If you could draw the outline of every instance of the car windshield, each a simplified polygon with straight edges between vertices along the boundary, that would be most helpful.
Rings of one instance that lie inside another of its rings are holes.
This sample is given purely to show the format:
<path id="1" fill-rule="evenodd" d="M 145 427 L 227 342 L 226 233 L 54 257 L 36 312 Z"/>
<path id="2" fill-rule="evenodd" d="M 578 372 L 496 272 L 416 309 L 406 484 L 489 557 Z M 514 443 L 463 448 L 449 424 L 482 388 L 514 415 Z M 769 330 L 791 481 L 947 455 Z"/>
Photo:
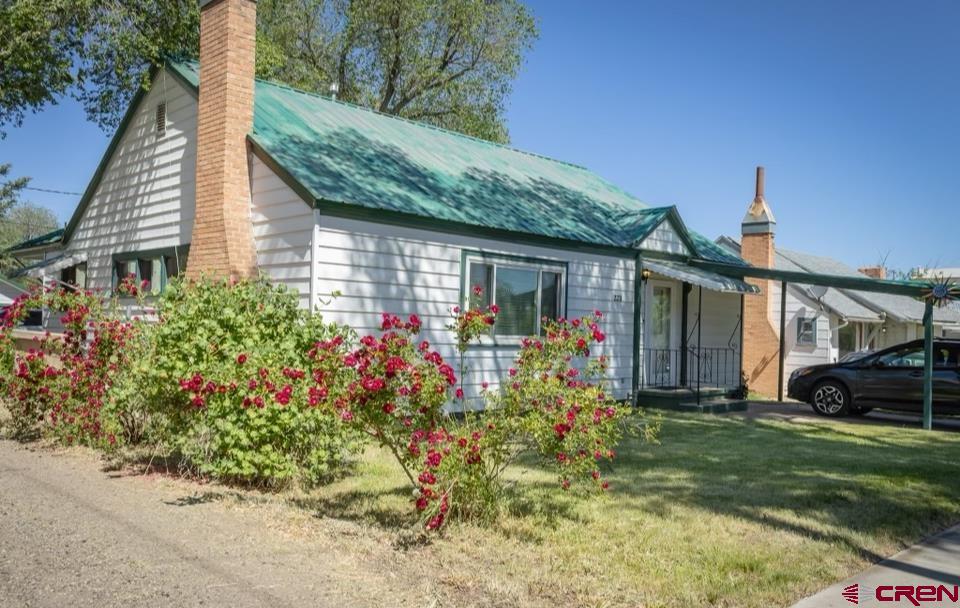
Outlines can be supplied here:
<path id="1" fill-rule="evenodd" d="M 840 357 L 838 361 L 840 363 L 844 363 L 856 361 L 864 358 L 874 353 L 874 351 L 868 350 L 864 351 L 851 352 L 846 354 Z"/>

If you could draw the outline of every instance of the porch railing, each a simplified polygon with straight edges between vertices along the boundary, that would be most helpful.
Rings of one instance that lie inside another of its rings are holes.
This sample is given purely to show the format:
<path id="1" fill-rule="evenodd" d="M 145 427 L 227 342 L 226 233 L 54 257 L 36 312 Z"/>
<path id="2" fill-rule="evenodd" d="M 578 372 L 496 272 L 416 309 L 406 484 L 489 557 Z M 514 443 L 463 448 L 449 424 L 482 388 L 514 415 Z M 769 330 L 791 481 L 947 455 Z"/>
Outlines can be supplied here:
<path id="1" fill-rule="evenodd" d="M 643 364 L 641 370 L 641 387 L 651 388 L 734 388 L 740 385 L 740 358 L 738 349 L 727 347 L 691 347 L 687 349 L 667 349 L 647 348 L 643 349 Z"/>

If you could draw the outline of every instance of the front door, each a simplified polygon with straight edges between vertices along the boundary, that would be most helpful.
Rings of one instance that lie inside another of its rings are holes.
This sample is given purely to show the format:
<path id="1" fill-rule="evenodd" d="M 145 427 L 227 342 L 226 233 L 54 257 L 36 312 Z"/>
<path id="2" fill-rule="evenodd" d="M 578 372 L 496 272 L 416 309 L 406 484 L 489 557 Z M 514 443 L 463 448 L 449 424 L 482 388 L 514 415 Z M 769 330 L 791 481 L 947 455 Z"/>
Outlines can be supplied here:
<path id="1" fill-rule="evenodd" d="M 645 384 L 651 386 L 670 387 L 679 385 L 680 361 L 680 313 L 680 285 L 670 281 L 648 280 L 645 292 L 645 333 L 644 338 Z"/>

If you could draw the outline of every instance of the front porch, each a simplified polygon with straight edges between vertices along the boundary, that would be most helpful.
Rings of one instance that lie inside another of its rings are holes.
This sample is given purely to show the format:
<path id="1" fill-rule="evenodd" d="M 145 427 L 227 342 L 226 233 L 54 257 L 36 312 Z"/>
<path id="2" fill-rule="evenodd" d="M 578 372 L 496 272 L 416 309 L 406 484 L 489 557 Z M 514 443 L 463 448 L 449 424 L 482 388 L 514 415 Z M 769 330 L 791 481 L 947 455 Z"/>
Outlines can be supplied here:
<path id="1" fill-rule="evenodd" d="M 744 282 L 701 271 L 676 261 L 659 259 L 643 259 L 640 318 L 642 342 L 638 351 L 638 383 L 635 402 L 641 406 L 671 409 L 715 412 L 738 411 L 744 407 L 741 362 L 743 294 L 755 293 L 756 288 Z"/>

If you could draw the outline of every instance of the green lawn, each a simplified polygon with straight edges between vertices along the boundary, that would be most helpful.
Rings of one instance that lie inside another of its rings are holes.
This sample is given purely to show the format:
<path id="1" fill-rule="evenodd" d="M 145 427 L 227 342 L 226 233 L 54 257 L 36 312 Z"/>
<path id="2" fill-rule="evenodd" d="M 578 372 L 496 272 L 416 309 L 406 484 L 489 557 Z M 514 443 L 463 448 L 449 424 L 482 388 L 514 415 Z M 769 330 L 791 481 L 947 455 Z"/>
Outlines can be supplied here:
<path id="1" fill-rule="evenodd" d="M 389 550 L 406 552 L 406 558 L 425 565 L 421 573 L 446 605 L 547 606 L 783 606 L 849 575 L 919 539 L 960 520 L 960 434 L 820 421 L 789 423 L 726 417 L 668 414 L 664 418 L 660 445 L 623 444 L 615 469 L 609 475 L 614 491 L 611 497 L 579 501 L 559 490 L 552 475 L 533 466 L 518 467 L 510 473 L 523 477 L 508 512 L 491 530 L 457 525 L 429 545 Z M 321 516 L 351 519 L 389 533 L 409 525 L 409 492 L 400 473 L 384 454 L 373 451 L 361 462 L 357 474 L 297 499 L 295 504 Z"/>

